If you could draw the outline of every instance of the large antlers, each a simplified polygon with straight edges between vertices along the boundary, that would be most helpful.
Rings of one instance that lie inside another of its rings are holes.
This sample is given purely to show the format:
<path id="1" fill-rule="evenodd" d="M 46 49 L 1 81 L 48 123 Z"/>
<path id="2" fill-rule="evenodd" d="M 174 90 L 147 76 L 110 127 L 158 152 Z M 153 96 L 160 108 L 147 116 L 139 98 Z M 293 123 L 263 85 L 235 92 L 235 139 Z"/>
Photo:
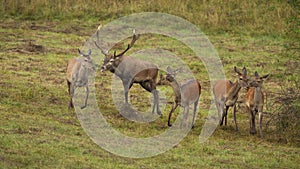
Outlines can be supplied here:
<path id="1" fill-rule="evenodd" d="M 141 35 L 137 34 L 136 36 L 135 31 L 135 29 L 133 29 L 133 36 L 132 40 L 130 44 L 128 44 L 127 48 L 122 52 L 120 54 L 116 54 L 116 51 L 114 51 L 114 57 L 118 57 L 123 55 L 133 46 L 135 42 L 139 37 Z M 104 55 L 108 55 L 108 50 L 104 51 L 106 50 L 103 50 L 97 42 L 101 41 L 99 39 L 99 30 L 101 29 L 102 25 L 99 25 L 99 26 L 96 33 L 97 39 L 97 41 L 94 41 L 96 47 L 99 48 Z"/>
<path id="2" fill-rule="evenodd" d="M 97 41 L 94 41 L 95 44 L 97 48 L 99 48 L 101 50 L 102 54 L 107 55 L 108 55 L 108 50 L 104 51 L 97 42 L 99 42 L 99 30 L 100 30 L 102 26 L 101 23 L 98 27 L 96 34 L 97 38 Z"/>
<path id="3" fill-rule="evenodd" d="M 116 50 L 114 53 L 114 57 L 118 57 L 123 55 L 133 46 L 135 42 L 139 37 L 141 35 L 138 34 L 137 36 L 135 33 L 135 29 L 133 29 L 133 36 L 132 40 L 130 44 L 128 44 L 127 48 L 122 52 L 120 54 L 116 55 Z"/>

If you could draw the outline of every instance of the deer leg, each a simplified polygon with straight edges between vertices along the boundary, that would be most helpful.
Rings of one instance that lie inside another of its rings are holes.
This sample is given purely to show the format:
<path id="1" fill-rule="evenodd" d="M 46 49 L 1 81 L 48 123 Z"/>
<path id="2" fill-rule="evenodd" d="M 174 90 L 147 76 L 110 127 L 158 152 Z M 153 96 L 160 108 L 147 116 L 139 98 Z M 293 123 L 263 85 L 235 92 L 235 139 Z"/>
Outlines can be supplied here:
<path id="1" fill-rule="evenodd" d="M 197 110 L 197 109 L 199 98 L 198 98 L 194 104 L 194 109 L 192 123 L 192 128 L 194 128 L 195 118 Z"/>
<path id="2" fill-rule="evenodd" d="M 222 118 L 225 118 L 225 126 L 227 126 L 227 115 L 229 107 L 230 106 L 226 106 L 225 111 L 225 116 Z"/>
<path id="3" fill-rule="evenodd" d="M 67 79 L 68 91 L 68 92 L 71 98 L 71 81 L 70 83 Z M 69 109 L 74 107 L 73 102 L 68 103 L 72 105 L 69 105 Z"/>
<path id="4" fill-rule="evenodd" d="M 82 107 L 81 105 L 81 109 L 83 109 L 87 106 L 87 102 L 89 94 L 89 89 L 87 84 L 86 86 L 86 94 L 85 103 Z"/>
<path id="5" fill-rule="evenodd" d="M 153 111 L 155 108 L 156 105 L 156 110 L 158 115 L 161 115 L 161 112 L 159 108 L 159 98 L 158 91 L 156 89 L 156 84 L 155 82 L 151 80 L 151 81 L 148 82 L 151 89 L 152 94 L 153 92 L 154 98 Z"/>
<path id="6" fill-rule="evenodd" d="M 125 98 L 125 104 L 128 104 L 128 92 L 131 87 L 132 87 L 133 83 L 129 83 L 126 79 L 126 81 L 122 81 L 123 83 Z"/>
<path id="7" fill-rule="evenodd" d="M 235 127 L 236 132 L 238 132 L 238 128 L 236 120 L 236 105 L 234 105 L 233 110 L 233 115 L 234 119 Z"/>
<path id="8" fill-rule="evenodd" d="M 227 116 L 226 112 L 227 114 L 226 110 L 227 106 L 226 106 L 222 104 L 221 104 L 220 108 L 222 111 L 222 115 L 220 123 L 220 126 L 222 126 L 226 116 Z"/>
<path id="9" fill-rule="evenodd" d="M 75 88 L 74 83 L 71 83 L 70 95 L 70 99 L 68 108 L 70 111 L 71 106 L 73 108 L 74 107 L 73 103 L 73 99 L 72 101 L 74 94 Z"/>
<path id="10" fill-rule="evenodd" d="M 262 126 L 262 120 L 263 116 L 262 111 L 260 111 L 258 112 L 259 116 L 259 126 L 261 139 L 263 139 Z"/>
<path id="11" fill-rule="evenodd" d="M 221 117 L 220 113 L 219 104 L 216 99 L 215 97 L 215 103 L 218 113 L 218 117 L 220 121 L 221 119 L 221 118 L 220 115 Z"/>
<path id="12" fill-rule="evenodd" d="M 154 100 L 152 110 L 152 114 L 153 114 L 155 109 L 156 103 L 156 96 L 154 92 L 150 86 L 150 85 L 149 81 L 144 81 L 139 84 L 143 87 L 143 88 L 149 92 L 151 92 L 153 94 Z"/>
<path id="13" fill-rule="evenodd" d="M 185 106 L 184 109 L 184 113 L 183 118 L 181 122 L 180 129 L 182 129 L 182 127 L 183 123 L 187 121 L 189 112 L 189 106 Z"/>
<path id="14" fill-rule="evenodd" d="M 171 110 L 169 114 L 168 121 L 168 126 L 171 127 L 172 125 L 170 122 L 170 121 L 172 114 L 178 106 L 178 105 L 175 101 L 174 103 Z"/>
<path id="15" fill-rule="evenodd" d="M 152 88 L 150 86 L 149 81 L 144 81 L 139 84 L 147 91 L 150 92 L 152 91 Z"/>
<path id="16" fill-rule="evenodd" d="M 250 130 L 250 134 L 256 134 L 255 121 L 255 110 L 250 110 L 250 115 L 251 115 L 250 119 L 251 123 Z"/>
<path id="17" fill-rule="evenodd" d="M 219 103 L 218 105 L 219 109 L 218 110 L 220 111 L 219 116 L 220 114 L 220 118 L 219 125 L 222 126 L 223 125 L 223 121 L 224 111 L 224 104 L 223 103 Z"/>

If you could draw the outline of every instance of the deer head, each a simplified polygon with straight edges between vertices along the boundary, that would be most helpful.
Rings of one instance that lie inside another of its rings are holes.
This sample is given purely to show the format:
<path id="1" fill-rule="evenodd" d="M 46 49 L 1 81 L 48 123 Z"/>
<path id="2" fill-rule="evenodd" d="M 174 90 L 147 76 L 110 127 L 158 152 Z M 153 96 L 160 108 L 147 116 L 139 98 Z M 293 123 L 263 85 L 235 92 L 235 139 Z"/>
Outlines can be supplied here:
<path id="1" fill-rule="evenodd" d="M 249 85 L 255 87 L 262 87 L 263 81 L 268 78 L 269 74 L 265 75 L 261 77 L 259 75 L 256 70 L 254 74 L 255 75 L 255 79 L 250 82 Z"/>
<path id="2" fill-rule="evenodd" d="M 89 69 L 95 70 L 95 67 L 93 62 L 90 56 L 91 56 L 91 49 L 89 49 L 87 54 L 85 54 L 79 49 L 78 48 L 78 52 L 81 57 L 83 57 L 83 61 L 84 61 L 82 64 L 83 67 Z"/>
<path id="3" fill-rule="evenodd" d="M 176 78 L 177 73 L 182 72 L 182 68 L 179 68 L 175 70 L 172 70 L 168 65 L 167 69 L 167 73 L 166 80 L 169 80 L 167 81 L 171 82 L 175 81 L 175 76 Z"/>
<path id="4" fill-rule="evenodd" d="M 137 36 L 135 33 L 135 29 L 133 29 L 133 35 L 132 40 L 130 44 L 128 44 L 127 48 L 120 53 L 118 55 L 115 50 L 114 53 L 115 54 L 109 54 L 109 52 L 108 50 L 104 50 L 98 45 L 99 39 L 99 31 L 101 28 L 101 24 L 98 28 L 97 32 L 97 43 L 95 40 L 95 45 L 100 49 L 102 54 L 104 54 L 105 58 L 104 56 L 103 65 L 101 67 L 101 72 L 108 70 L 114 73 L 115 69 L 117 68 L 121 61 L 123 55 L 133 46 L 135 42 L 139 37 L 140 35 L 138 34 Z"/>
<path id="5" fill-rule="evenodd" d="M 243 67 L 242 72 L 241 74 L 241 72 L 237 70 L 236 66 L 234 66 L 234 70 L 237 74 L 238 78 L 238 83 L 239 83 L 241 87 L 248 87 L 248 81 L 249 79 L 247 77 L 247 71 L 245 67 Z"/>

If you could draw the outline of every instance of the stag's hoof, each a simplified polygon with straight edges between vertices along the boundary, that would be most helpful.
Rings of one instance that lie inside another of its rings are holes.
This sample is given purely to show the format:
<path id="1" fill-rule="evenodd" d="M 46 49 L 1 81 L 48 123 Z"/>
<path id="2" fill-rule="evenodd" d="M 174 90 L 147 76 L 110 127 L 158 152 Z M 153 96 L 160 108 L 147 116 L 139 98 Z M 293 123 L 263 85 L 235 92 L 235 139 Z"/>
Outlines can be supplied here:
<path id="1" fill-rule="evenodd" d="M 168 123 L 168 126 L 171 127 L 172 127 L 172 124 Z"/>
<path id="2" fill-rule="evenodd" d="M 162 115 L 161 111 L 157 111 L 157 114 L 161 116 Z"/>
<path id="3" fill-rule="evenodd" d="M 81 109 L 87 108 L 86 107 L 86 105 L 82 106 L 81 105 Z"/>
<path id="4" fill-rule="evenodd" d="M 194 126 L 193 124 L 191 128 L 192 128 L 193 130 Z"/>

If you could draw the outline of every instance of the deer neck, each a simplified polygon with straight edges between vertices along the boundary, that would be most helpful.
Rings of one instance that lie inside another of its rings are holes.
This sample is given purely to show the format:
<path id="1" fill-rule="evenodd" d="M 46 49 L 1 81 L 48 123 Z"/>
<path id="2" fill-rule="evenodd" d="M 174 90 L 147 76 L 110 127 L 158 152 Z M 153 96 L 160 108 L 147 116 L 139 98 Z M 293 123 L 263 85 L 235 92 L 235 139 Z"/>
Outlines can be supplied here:
<path id="1" fill-rule="evenodd" d="M 238 82 L 237 80 L 230 89 L 228 93 L 226 98 L 228 98 L 227 101 L 228 99 L 232 100 L 238 97 L 238 92 L 240 91 L 241 87 L 241 86 Z"/>
<path id="2" fill-rule="evenodd" d="M 262 90 L 261 86 L 259 87 L 255 87 L 254 92 L 254 101 L 255 103 L 259 103 L 262 97 Z"/>
<path id="3" fill-rule="evenodd" d="M 126 56 L 122 56 L 122 57 L 115 61 L 112 66 L 113 68 L 110 70 L 111 72 L 116 74 L 117 76 L 122 77 L 123 73 L 122 70 L 119 69 L 123 69 L 118 66 L 122 63 L 122 62 L 125 58 L 126 60 Z"/>
<path id="4" fill-rule="evenodd" d="M 176 103 L 180 103 L 181 99 L 181 93 L 180 86 L 176 80 L 175 80 L 171 82 L 170 83 L 171 87 L 172 87 L 175 94 L 175 101 Z"/>

